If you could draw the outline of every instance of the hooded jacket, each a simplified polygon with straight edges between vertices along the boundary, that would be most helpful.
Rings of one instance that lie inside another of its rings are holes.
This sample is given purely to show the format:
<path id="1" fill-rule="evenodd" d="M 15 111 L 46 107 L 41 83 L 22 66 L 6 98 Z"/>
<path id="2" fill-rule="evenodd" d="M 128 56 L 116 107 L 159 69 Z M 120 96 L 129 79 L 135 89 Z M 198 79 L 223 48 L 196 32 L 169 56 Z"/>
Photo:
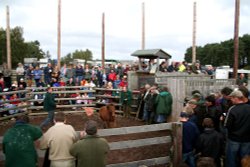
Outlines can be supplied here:
<path id="1" fill-rule="evenodd" d="M 157 114 L 170 115 L 172 111 L 172 102 L 173 104 L 172 96 L 169 92 L 163 91 L 165 92 L 162 92 L 159 94 L 158 95 L 156 98 L 155 105 L 156 103 L 156 112 Z"/>

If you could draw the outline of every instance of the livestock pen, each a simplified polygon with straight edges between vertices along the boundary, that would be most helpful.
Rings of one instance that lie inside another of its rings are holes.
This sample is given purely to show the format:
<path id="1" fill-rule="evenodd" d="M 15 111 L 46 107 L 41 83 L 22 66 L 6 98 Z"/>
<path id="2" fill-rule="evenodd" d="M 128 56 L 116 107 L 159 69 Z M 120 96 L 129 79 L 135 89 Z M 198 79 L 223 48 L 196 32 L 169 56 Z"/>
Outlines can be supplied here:
<path id="1" fill-rule="evenodd" d="M 125 127 L 109 129 L 99 129 L 98 134 L 103 137 L 107 139 L 109 143 L 110 149 L 107 160 L 107 167 L 137 167 L 141 165 L 163 167 L 170 166 L 177 167 L 181 161 L 182 155 L 182 124 L 174 122 L 172 123 L 168 123 L 149 125 L 137 126 Z M 40 163 L 38 164 L 42 164 L 42 163 L 45 152 L 37 149 L 38 154 Z M 4 164 L 4 156 L 2 152 L 0 152 L 0 164 Z M 2 137 L 0 137 L 0 141 L 2 144 Z"/>

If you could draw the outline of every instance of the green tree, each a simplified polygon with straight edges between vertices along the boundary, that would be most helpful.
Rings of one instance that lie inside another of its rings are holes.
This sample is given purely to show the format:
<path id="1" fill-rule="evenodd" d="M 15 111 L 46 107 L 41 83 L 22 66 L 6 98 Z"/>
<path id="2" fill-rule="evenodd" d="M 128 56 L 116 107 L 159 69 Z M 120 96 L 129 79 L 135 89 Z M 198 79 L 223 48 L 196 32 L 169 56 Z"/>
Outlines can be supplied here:
<path id="1" fill-rule="evenodd" d="M 73 59 L 81 59 L 85 60 L 85 65 L 88 60 L 92 60 L 93 56 L 92 57 L 92 52 L 90 50 L 86 49 L 86 51 L 78 50 L 80 51 L 77 50 L 73 53 L 72 54 Z"/>
<path id="2" fill-rule="evenodd" d="M 211 64 L 214 66 L 228 65 L 232 67 L 234 63 L 234 43 L 233 39 L 229 39 L 220 43 L 216 43 L 208 44 L 202 47 L 198 46 L 196 49 L 196 59 L 201 61 L 200 62 L 203 64 Z M 246 67 L 250 60 L 250 35 L 246 34 L 239 38 L 239 67 L 242 68 Z M 189 62 L 192 62 L 192 49 L 190 46 L 186 51 L 184 59 Z"/>
<path id="3" fill-rule="evenodd" d="M 68 63 L 73 62 L 73 57 L 71 53 L 68 53 L 67 55 L 61 58 L 61 65 L 66 64 L 70 64 Z"/>
<path id="4" fill-rule="evenodd" d="M 12 67 L 15 68 L 19 62 L 23 62 L 24 58 L 29 58 L 31 57 L 40 58 L 44 57 L 44 53 L 40 47 L 40 43 L 37 41 L 25 42 L 24 38 L 23 37 L 23 28 L 19 27 L 16 27 L 10 30 L 11 46 L 11 55 Z M 7 62 L 7 56 L 6 37 L 6 32 L 2 27 L 0 30 L 0 51 L 1 55 L 0 58 L 0 62 Z"/>

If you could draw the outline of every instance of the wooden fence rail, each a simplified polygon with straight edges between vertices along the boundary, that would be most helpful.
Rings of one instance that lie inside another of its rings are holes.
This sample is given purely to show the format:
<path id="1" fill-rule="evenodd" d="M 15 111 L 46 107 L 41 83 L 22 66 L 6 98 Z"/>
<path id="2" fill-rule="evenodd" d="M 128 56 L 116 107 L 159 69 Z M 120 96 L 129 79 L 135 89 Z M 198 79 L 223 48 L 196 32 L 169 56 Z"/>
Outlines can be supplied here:
<path id="1" fill-rule="evenodd" d="M 82 107 L 93 107 L 97 110 L 102 106 L 107 104 L 107 101 L 101 101 L 104 99 L 112 99 L 112 101 L 116 107 L 116 113 L 119 114 L 123 114 L 122 107 L 120 100 L 120 94 L 121 90 L 119 89 L 94 88 L 87 86 L 64 86 L 62 87 L 52 87 L 54 91 L 51 93 L 55 94 L 59 94 L 57 95 L 63 94 L 67 96 L 65 97 L 56 96 L 55 101 L 57 102 L 61 102 L 63 103 L 58 103 L 57 108 L 57 109 L 61 110 L 62 109 L 68 109 L 67 113 L 68 112 L 72 111 L 72 113 L 78 112 L 82 112 L 83 111 Z M 43 112 L 43 106 L 38 106 L 33 104 L 36 102 L 41 103 L 45 99 L 36 99 L 35 96 L 40 95 L 45 95 L 47 87 L 28 87 L 24 90 L 6 92 L 2 92 L 1 91 L 0 96 L 5 95 L 11 95 L 17 93 L 17 94 L 22 93 L 23 93 L 27 96 L 24 98 L 20 98 L 16 100 L 8 100 L 1 102 L 0 101 L 0 105 L 5 103 L 9 103 L 17 101 L 20 101 L 27 102 L 27 105 L 24 107 L 17 106 L 13 108 L 0 108 L 0 112 L 1 112 L 13 109 L 20 109 L 20 110 L 26 107 L 28 110 L 30 115 L 42 115 L 47 114 L 47 112 Z M 78 93 L 89 93 L 92 95 L 89 97 L 70 97 L 71 94 L 75 94 Z M 89 100 L 87 101 L 91 103 L 85 104 L 86 103 L 80 104 L 75 104 L 76 100 Z M 0 117 L 0 120 L 8 119 L 16 116 L 15 113 L 14 115 L 10 115 L 7 117 Z M 111 92 L 115 92 L 115 95 L 108 95 L 104 93 L 106 92 Z M 66 104 L 62 101 L 66 101 L 73 102 L 73 103 Z M 132 105 L 132 109 L 136 109 L 137 105 Z M 133 115 L 135 113 L 134 111 L 130 113 Z M 136 96 L 133 100 L 137 100 Z"/>
<path id="2" fill-rule="evenodd" d="M 158 137 L 152 137 L 154 136 L 144 138 L 129 140 L 124 140 L 116 142 L 109 142 L 110 150 L 111 150 L 109 154 L 112 154 L 113 151 L 128 149 L 141 148 L 147 146 L 152 146 L 162 144 L 169 144 L 170 146 L 169 148 L 163 146 L 162 149 L 166 152 L 165 156 L 157 156 L 153 158 L 140 159 L 127 162 L 126 157 L 123 158 L 121 162 L 112 164 L 108 164 L 107 167 L 137 167 L 141 165 L 151 166 L 156 165 L 170 165 L 170 164 L 174 167 L 178 167 L 181 161 L 182 157 L 182 124 L 175 122 L 173 123 L 167 123 L 150 125 L 138 126 L 127 127 L 108 129 L 100 129 L 98 132 L 99 135 L 106 138 L 113 136 L 122 135 L 127 136 L 127 135 L 143 133 L 155 132 L 166 131 L 170 131 L 170 133 L 164 133 L 165 135 Z M 44 158 L 44 151 L 37 149 L 38 155 L 40 158 Z M 0 152 L 0 161 L 3 161 L 5 159 L 3 154 L 4 153 Z M 145 153 L 143 152 L 138 152 L 142 155 L 142 158 Z M 0 137 L 0 141 L 2 144 L 2 137 Z M 118 154 L 114 156 L 119 156 Z"/>

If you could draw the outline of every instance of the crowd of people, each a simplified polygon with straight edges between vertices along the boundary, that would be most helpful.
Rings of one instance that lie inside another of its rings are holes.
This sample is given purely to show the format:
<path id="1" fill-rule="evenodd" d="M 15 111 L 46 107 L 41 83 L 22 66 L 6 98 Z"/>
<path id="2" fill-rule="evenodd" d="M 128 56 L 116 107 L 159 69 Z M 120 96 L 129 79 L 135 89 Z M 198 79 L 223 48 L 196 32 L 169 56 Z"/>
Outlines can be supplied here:
<path id="1" fill-rule="evenodd" d="M 3 152 L 5 155 L 5 166 L 8 167 L 21 166 L 30 167 L 34 167 L 38 166 L 38 159 L 34 142 L 40 138 L 39 146 L 41 150 L 46 150 L 43 165 L 45 167 L 80 167 L 84 166 L 93 167 L 106 167 L 106 158 L 108 153 L 110 149 L 107 140 L 97 135 L 98 126 L 97 122 L 90 119 L 86 121 L 84 126 L 84 130 L 78 134 L 75 130 L 71 125 L 67 124 L 67 116 L 62 112 L 60 112 L 54 116 L 54 125 L 50 127 L 47 131 L 43 133 L 41 129 L 33 125 L 29 124 L 29 119 L 27 115 L 18 116 L 15 125 L 11 128 L 4 134 L 3 141 Z"/>
<path id="2" fill-rule="evenodd" d="M 66 120 L 65 115 L 58 114 L 55 117 L 54 112 L 57 105 L 52 94 L 52 87 L 68 86 L 99 87 L 110 89 L 121 89 L 121 102 L 124 112 L 124 116 L 129 117 L 130 113 L 132 96 L 131 91 L 127 89 L 128 84 L 127 77 L 127 72 L 131 70 L 129 66 L 123 67 L 120 63 L 116 66 L 111 65 L 106 69 L 102 69 L 98 66 L 89 67 L 87 64 L 84 68 L 80 65 L 75 66 L 71 63 L 69 66 L 65 65 L 59 70 L 57 66 L 53 67 L 50 63 L 42 70 L 37 67 L 34 70 L 31 65 L 27 70 L 23 70 L 21 62 L 16 69 L 17 77 L 17 81 L 12 83 L 4 74 L 1 78 L 1 90 L 23 90 L 27 87 L 31 87 L 34 80 L 36 87 L 44 87 L 49 85 L 46 94 L 39 98 L 44 99 L 43 102 L 44 110 L 48 112 L 48 117 L 41 123 L 40 128 L 29 126 L 27 117 L 18 117 L 16 124 L 5 135 L 3 143 L 4 147 L 3 151 L 6 155 L 6 161 L 9 166 L 13 166 L 14 161 L 11 161 L 13 151 L 11 147 L 19 147 L 13 134 L 23 132 L 27 135 L 23 140 L 28 140 L 33 153 L 35 153 L 33 142 L 42 136 L 41 129 L 49 123 L 56 123 L 43 136 L 41 142 L 41 149 L 47 149 L 48 159 L 51 160 L 51 166 L 75 166 L 76 160 L 78 166 L 84 165 L 97 167 L 105 165 L 105 158 L 109 148 L 106 140 L 97 136 L 97 127 L 95 122 L 88 122 L 85 126 L 85 131 L 80 136 L 85 140 L 80 140 L 72 126 L 65 124 Z M 250 108 L 249 91 L 247 88 L 247 81 L 244 75 L 240 75 L 240 78 L 237 80 L 238 88 L 234 90 L 228 87 L 223 88 L 220 92 L 216 92 L 204 97 L 200 91 L 196 90 L 192 91 L 192 97 L 185 99 L 183 110 L 180 114 L 180 121 L 183 126 L 182 152 L 183 164 L 193 167 L 200 163 L 205 162 L 201 160 L 205 157 L 217 167 L 224 165 L 228 167 L 235 167 L 242 166 L 243 162 L 250 160 Z M 152 85 L 146 84 L 141 91 L 140 97 L 138 101 L 139 118 L 147 124 L 160 123 L 166 122 L 172 111 L 173 98 L 167 87 L 161 87 L 156 84 Z M 163 72 L 180 71 L 182 72 L 192 70 L 192 67 L 188 67 L 185 62 L 178 64 L 178 68 L 167 66 L 164 61 L 159 67 L 159 71 Z M 19 105 L 18 98 L 26 97 L 24 93 L 20 93 L 9 96 L 2 95 L 0 101 L 14 100 L 9 104 L 14 105 Z M 87 104 L 91 102 L 87 100 L 81 100 L 82 97 L 90 97 L 92 93 L 76 93 L 70 96 L 76 98 L 73 103 L 80 104 Z M 88 154 L 100 156 L 100 161 L 94 161 Z M 95 143 L 100 150 L 91 150 L 90 143 Z M 33 164 L 37 161 L 34 155 L 32 161 L 24 162 Z M 114 95 L 112 91 L 107 91 L 105 95 L 110 96 Z M 198 70 L 199 62 L 196 62 L 193 68 Z M 2 108 L 7 107 L 7 103 L 0 103 Z M 10 109 L 7 114 L 12 114 Z M 63 143 L 66 147 L 60 147 Z M 67 130 L 67 133 L 61 133 Z M 209 71 L 205 72 L 210 75 Z M 86 150 L 80 148 L 85 147 Z"/>
<path id="3" fill-rule="evenodd" d="M 193 91 L 193 97 L 187 101 L 183 110 L 180 115 L 180 120 L 183 125 L 183 161 L 191 167 L 195 167 L 195 160 L 200 158 L 207 157 L 213 160 L 214 164 L 213 166 L 219 167 L 223 164 L 227 167 L 238 167 L 242 166 L 243 162 L 247 160 L 250 165 L 250 123 L 249 125 L 250 117 L 250 111 L 249 90 L 244 86 L 239 86 L 239 88 L 235 90 L 228 87 L 223 88 L 220 93 L 219 91 L 205 97 L 198 91 Z"/>

